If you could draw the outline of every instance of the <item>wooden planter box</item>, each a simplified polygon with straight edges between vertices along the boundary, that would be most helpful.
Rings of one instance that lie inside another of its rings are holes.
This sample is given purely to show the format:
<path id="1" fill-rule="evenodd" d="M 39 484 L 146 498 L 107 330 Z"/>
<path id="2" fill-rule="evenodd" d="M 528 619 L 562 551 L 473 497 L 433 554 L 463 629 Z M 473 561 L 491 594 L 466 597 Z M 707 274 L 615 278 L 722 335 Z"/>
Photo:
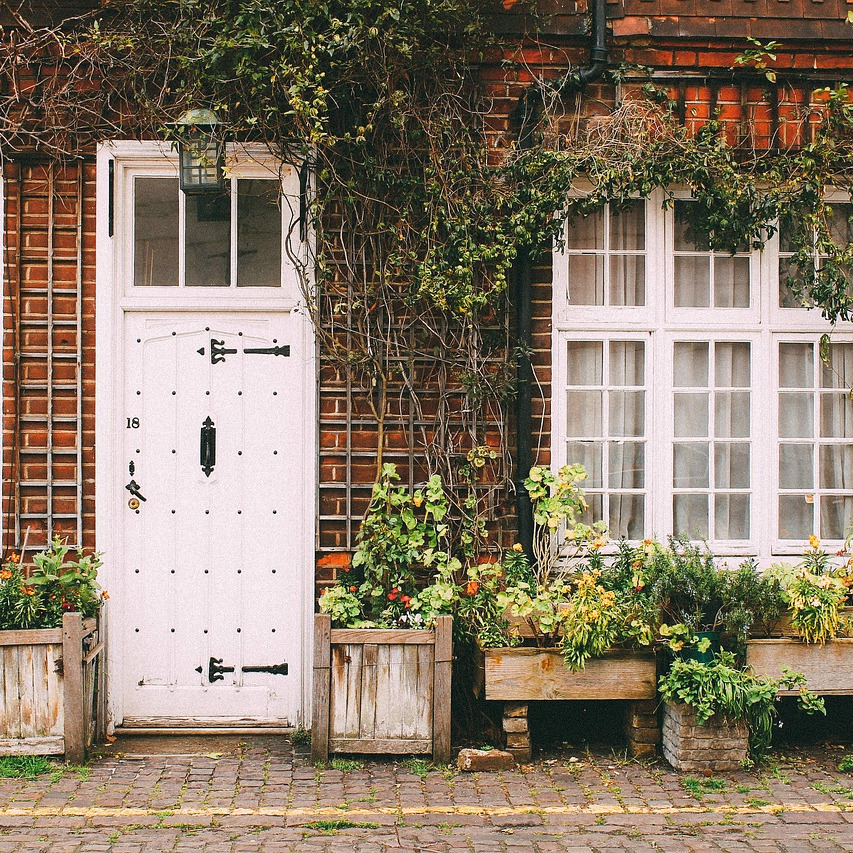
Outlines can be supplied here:
<path id="1" fill-rule="evenodd" d="M 489 700 L 504 700 L 504 728 L 508 748 L 520 760 L 529 760 L 531 751 L 528 721 L 528 702 L 548 700 L 630 700 L 625 721 L 625 730 L 631 754 L 638 758 L 654 754 L 660 731 L 656 711 L 657 680 L 656 659 L 652 651 L 613 650 L 598 658 L 590 659 L 582 670 L 575 672 L 566 667 L 559 651 L 530 648 L 485 649 L 485 698 Z"/>
<path id="2" fill-rule="evenodd" d="M 665 702 L 662 741 L 662 749 L 665 759 L 677 770 L 687 772 L 725 772 L 741 769 L 749 753 L 749 730 L 745 721 L 732 721 L 720 715 L 716 714 L 703 724 L 698 723 L 694 709 L 688 705 Z"/>
<path id="3" fill-rule="evenodd" d="M 396 754 L 432 754 L 437 764 L 450 761 L 450 712 L 452 656 L 452 617 L 439 617 L 435 630 L 331 629 L 330 616 L 318 613 L 315 617 L 313 694 L 312 761 L 326 761 L 329 753 Z"/>
<path id="4" fill-rule="evenodd" d="M 834 639 L 823 645 L 805 643 L 797 639 L 777 638 L 748 640 L 746 661 L 756 674 L 777 678 L 781 676 L 783 665 L 791 670 L 806 675 L 808 690 L 821 695 L 853 695 L 853 638 Z M 779 690 L 779 695 L 796 695 L 796 691 Z"/>
<path id="5" fill-rule="evenodd" d="M 785 613 L 767 634 L 753 633 L 752 637 L 757 639 L 762 638 L 775 638 L 779 637 L 798 638 L 798 634 L 795 628 L 792 626 L 790 613 Z M 853 607 L 844 607 L 839 610 L 840 619 L 853 620 Z"/>
<path id="6" fill-rule="evenodd" d="M 64 613 L 62 628 L 9 631 L 0 631 L 0 653 L 2 657 L 2 678 L 0 682 L 0 755 L 64 754 L 67 761 L 80 764 L 93 740 L 102 736 L 105 717 L 105 688 L 103 658 L 104 644 L 98 619 L 82 620 L 80 613 Z"/>

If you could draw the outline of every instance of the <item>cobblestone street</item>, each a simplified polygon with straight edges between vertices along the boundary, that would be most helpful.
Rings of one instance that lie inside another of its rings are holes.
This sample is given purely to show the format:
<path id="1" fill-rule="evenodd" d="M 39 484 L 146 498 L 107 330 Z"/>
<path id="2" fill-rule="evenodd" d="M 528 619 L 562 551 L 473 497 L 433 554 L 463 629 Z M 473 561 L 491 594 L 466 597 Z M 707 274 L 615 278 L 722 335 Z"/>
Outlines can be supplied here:
<path id="1" fill-rule="evenodd" d="M 853 850 L 853 777 L 836 770 L 843 749 L 821 747 L 775 755 L 758 769 L 713 777 L 689 777 L 672 772 L 664 763 L 629 763 L 603 751 L 552 756 L 512 772 L 472 774 L 430 768 L 425 761 L 338 761 L 320 770 L 310 766 L 304 746 L 294 749 L 284 737 L 221 738 L 126 738 L 89 766 L 28 780 L 0 778 L 0 853 L 39 851 L 46 853 L 141 853 L 145 851 L 260 853 L 287 851 L 490 851 L 770 851 Z"/>

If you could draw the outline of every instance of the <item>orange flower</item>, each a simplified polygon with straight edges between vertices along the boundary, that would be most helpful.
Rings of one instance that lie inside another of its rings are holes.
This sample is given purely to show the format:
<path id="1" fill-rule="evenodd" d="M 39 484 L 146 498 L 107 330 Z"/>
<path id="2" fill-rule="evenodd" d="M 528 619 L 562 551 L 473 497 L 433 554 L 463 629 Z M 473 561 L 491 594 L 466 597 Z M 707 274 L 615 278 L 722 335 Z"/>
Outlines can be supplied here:
<path id="1" fill-rule="evenodd" d="M 102 590 L 101 595 L 102 599 L 107 600 L 111 597 L 109 595 L 106 590 Z"/>
<path id="2" fill-rule="evenodd" d="M 478 593 L 479 589 L 479 585 L 478 581 L 474 580 L 470 580 L 466 586 L 466 593 L 469 597 L 473 597 Z"/>
<path id="3" fill-rule="evenodd" d="M 0 579 L 7 580 L 12 577 L 12 571 L 5 569 L 0 570 Z"/>
<path id="4" fill-rule="evenodd" d="M 35 588 L 32 586 L 22 586 L 21 592 L 25 595 L 30 596 L 34 595 Z"/>
<path id="5" fill-rule="evenodd" d="M 357 587 L 354 585 L 353 585 L 349 587 L 349 591 L 350 593 L 354 593 L 357 591 Z"/>
<path id="6" fill-rule="evenodd" d="M 20 559 L 20 555 L 13 553 L 12 553 L 7 558 L 9 562 L 17 563 Z"/>

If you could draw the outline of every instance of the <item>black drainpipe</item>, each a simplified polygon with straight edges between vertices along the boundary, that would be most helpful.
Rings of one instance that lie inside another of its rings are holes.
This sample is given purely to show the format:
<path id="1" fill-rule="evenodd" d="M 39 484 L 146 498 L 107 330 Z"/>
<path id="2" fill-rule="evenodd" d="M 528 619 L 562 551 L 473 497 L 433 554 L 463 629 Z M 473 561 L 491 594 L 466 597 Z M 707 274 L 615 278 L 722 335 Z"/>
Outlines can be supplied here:
<path id="1" fill-rule="evenodd" d="M 539 247 L 519 246 L 515 266 L 513 297 L 515 308 L 515 325 L 517 348 L 517 388 L 515 409 L 517 434 L 515 480 L 519 540 L 529 560 L 533 564 L 533 523 L 532 506 L 524 483 L 532 463 L 533 421 L 532 417 L 533 371 L 530 355 L 532 351 L 532 279 L 534 254 Z M 593 43 L 590 50 L 589 65 L 571 72 L 558 92 L 578 91 L 601 76 L 607 66 L 608 54 L 606 43 L 606 19 L 605 0 L 592 0 L 592 27 Z M 532 85 L 521 96 L 511 118 L 518 131 L 518 149 L 524 152 L 534 147 L 542 109 L 541 90 Z"/>

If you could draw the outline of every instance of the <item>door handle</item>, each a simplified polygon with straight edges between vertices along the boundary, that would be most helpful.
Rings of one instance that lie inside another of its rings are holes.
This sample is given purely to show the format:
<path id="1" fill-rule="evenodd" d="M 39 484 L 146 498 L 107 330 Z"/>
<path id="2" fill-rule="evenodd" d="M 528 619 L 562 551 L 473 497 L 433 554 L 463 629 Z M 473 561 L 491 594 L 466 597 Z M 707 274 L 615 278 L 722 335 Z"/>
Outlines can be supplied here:
<path id="1" fill-rule="evenodd" d="M 137 498 L 141 501 L 146 501 L 146 499 L 139 490 L 140 488 L 139 484 L 132 478 L 129 483 L 124 487 L 129 491 L 132 496 Z"/>
<path id="2" fill-rule="evenodd" d="M 200 436 L 200 464 L 205 476 L 209 477 L 216 463 L 216 433 L 215 424 L 208 415 L 201 427 Z"/>

